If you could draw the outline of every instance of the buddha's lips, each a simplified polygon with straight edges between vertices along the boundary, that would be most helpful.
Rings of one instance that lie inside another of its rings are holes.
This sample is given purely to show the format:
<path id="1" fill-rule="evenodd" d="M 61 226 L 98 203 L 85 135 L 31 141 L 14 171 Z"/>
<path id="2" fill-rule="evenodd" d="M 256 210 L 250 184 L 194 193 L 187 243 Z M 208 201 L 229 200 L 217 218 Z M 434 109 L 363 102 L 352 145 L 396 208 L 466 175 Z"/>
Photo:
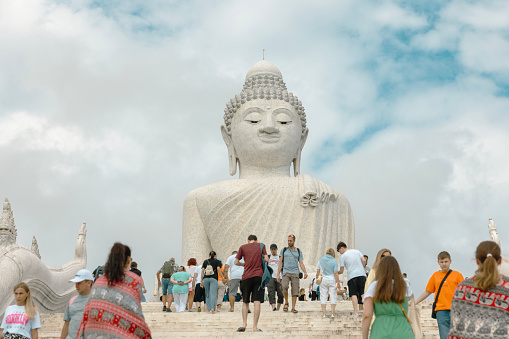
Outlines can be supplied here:
<path id="1" fill-rule="evenodd" d="M 269 142 L 277 142 L 280 138 L 280 136 L 279 135 L 275 135 L 261 134 L 263 135 L 259 135 L 259 137 L 262 141 Z"/>

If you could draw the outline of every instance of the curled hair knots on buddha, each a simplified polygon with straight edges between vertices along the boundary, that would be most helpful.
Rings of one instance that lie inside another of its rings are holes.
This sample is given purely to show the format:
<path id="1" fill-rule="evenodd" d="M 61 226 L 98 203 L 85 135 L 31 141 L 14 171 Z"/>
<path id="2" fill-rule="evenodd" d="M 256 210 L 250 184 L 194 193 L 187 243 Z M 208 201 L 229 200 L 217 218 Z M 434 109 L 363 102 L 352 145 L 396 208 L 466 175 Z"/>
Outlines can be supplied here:
<path id="1" fill-rule="evenodd" d="M 239 108 L 246 102 L 257 99 L 267 99 L 265 100 L 276 99 L 285 101 L 294 107 L 300 118 L 302 130 L 303 134 L 306 130 L 306 116 L 304 108 L 300 100 L 290 92 L 289 93 L 283 80 L 277 76 L 270 74 L 258 74 L 247 78 L 244 84 L 243 89 L 240 94 L 236 95 L 226 105 L 224 117 L 225 124 L 228 134 L 231 134 L 231 124 L 233 117 Z"/>
<path id="2" fill-rule="evenodd" d="M 483 241 L 478 246 L 476 250 L 476 258 L 478 261 L 478 270 L 476 275 L 474 278 L 474 286 L 484 291 L 488 290 L 493 287 L 499 282 L 500 278 L 498 269 L 498 265 L 501 260 L 501 251 L 499 245 L 492 241 Z"/>
<path id="3" fill-rule="evenodd" d="M 108 281 L 108 285 L 113 285 L 114 283 L 122 281 L 125 275 L 124 271 L 129 257 L 131 257 L 131 251 L 129 247 L 118 242 L 116 242 L 111 249 L 108 257 L 107 262 L 104 266 L 104 274 Z"/>

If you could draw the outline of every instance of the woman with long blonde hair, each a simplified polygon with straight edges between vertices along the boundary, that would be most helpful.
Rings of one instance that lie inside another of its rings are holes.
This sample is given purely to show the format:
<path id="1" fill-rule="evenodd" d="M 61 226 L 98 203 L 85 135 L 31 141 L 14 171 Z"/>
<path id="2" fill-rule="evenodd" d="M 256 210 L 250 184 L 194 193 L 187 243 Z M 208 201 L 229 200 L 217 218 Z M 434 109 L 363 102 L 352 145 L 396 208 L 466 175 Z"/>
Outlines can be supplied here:
<path id="1" fill-rule="evenodd" d="M 373 264 L 366 281 L 365 286 L 364 292 L 366 292 L 369 286 L 372 282 L 376 280 L 376 270 L 381 259 L 387 256 L 393 255 L 392 254 L 392 253 L 389 249 L 385 248 L 381 248 L 383 249 L 379 250 L 376 256 L 374 264 Z"/>
<path id="2" fill-rule="evenodd" d="M 29 286 L 25 283 L 21 282 L 16 285 L 13 290 L 15 297 L 16 305 L 11 305 L 6 309 L 2 323 L 0 327 L 0 338 L 13 339 L 24 339 L 29 338 L 38 339 L 38 329 L 41 328 L 40 316 L 37 308 L 34 304 L 31 296 Z"/>
<path id="3" fill-rule="evenodd" d="M 464 280 L 456 288 L 451 306 L 449 338 L 507 338 L 509 334 L 509 278 L 499 273 L 498 267 L 502 260 L 500 246 L 492 241 L 483 241 L 478 246 L 475 253 L 478 269 L 475 276 Z"/>
<path id="4" fill-rule="evenodd" d="M 363 339 L 368 339 L 369 328 L 373 314 L 376 315 L 369 338 L 374 339 L 386 338 L 397 339 L 406 339 L 415 338 L 410 322 L 407 316 L 408 310 L 408 299 L 412 294 L 411 288 L 404 280 L 397 260 L 391 256 L 386 256 L 379 261 L 377 268 L 377 279 L 369 286 L 367 291 L 364 296 L 364 311 L 362 321 L 362 335 Z"/>

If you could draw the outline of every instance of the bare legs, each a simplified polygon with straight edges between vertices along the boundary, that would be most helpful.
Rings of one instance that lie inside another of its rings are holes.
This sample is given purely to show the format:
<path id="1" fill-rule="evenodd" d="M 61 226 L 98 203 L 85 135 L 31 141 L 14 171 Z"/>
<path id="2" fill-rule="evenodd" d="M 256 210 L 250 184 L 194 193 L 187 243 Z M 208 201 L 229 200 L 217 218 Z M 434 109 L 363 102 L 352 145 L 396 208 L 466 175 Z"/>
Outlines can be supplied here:
<path id="1" fill-rule="evenodd" d="M 259 331 L 257 325 L 259 320 L 261 307 L 261 302 L 259 301 L 254 301 L 254 311 L 253 328 L 253 332 Z M 247 326 L 247 319 L 249 308 L 249 304 L 247 303 L 243 303 L 242 309 L 242 313 L 243 323 L 242 327 L 246 328 Z"/>
<path id="2" fill-rule="evenodd" d="M 353 306 L 354 316 L 358 317 L 359 316 L 358 307 L 358 302 L 357 295 L 352 295 L 351 297 Z"/>
<path id="3" fill-rule="evenodd" d="M 233 311 L 234 311 L 235 296 L 231 295 L 229 296 L 230 310 Z"/>

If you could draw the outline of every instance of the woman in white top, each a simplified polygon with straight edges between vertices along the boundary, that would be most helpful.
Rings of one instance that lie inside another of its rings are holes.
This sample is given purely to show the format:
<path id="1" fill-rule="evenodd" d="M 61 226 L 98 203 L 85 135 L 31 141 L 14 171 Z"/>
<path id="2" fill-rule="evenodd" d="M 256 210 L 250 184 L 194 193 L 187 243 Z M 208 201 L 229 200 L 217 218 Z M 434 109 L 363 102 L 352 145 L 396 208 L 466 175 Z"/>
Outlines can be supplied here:
<path id="1" fill-rule="evenodd" d="M 14 288 L 14 290 L 16 305 L 11 305 L 6 309 L 2 323 L 0 327 L 0 338 L 11 339 L 24 339 L 29 338 L 38 339 L 38 329 L 41 328 L 39 313 L 32 300 L 29 289 L 26 283 L 19 283 Z"/>
<path id="2" fill-rule="evenodd" d="M 186 268 L 186 272 L 190 274 L 193 278 L 195 273 L 197 265 L 197 260 L 194 258 L 190 258 L 188 261 Z M 194 296 L 195 292 L 193 289 L 193 284 L 189 284 L 188 305 L 188 309 L 190 313 L 192 311 Z"/>
<path id="3" fill-rule="evenodd" d="M 328 298 L 330 295 L 331 307 L 331 319 L 334 319 L 337 300 L 337 293 L 339 292 L 340 280 L 339 282 L 338 264 L 335 258 L 335 252 L 333 248 L 329 248 L 326 252 L 326 255 L 320 258 L 316 267 L 317 268 L 316 279 L 318 280 L 319 275 L 322 274 L 322 280 L 320 283 L 320 299 L 322 311 L 322 318 L 326 318 L 326 306 Z"/>

